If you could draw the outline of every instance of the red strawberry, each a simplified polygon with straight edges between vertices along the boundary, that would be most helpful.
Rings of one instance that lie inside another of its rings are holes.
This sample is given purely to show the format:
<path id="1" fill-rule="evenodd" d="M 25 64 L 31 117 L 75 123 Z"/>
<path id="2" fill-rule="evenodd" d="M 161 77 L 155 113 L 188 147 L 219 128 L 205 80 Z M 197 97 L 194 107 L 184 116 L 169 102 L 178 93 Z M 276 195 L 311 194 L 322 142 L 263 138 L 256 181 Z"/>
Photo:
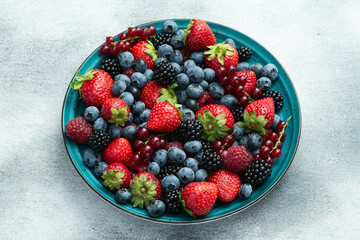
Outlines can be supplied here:
<path id="1" fill-rule="evenodd" d="M 122 74 L 123 74 L 129 77 L 130 79 L 132 75 L 132 74 L 136 72 L 136 71 L 133 67 L 131 68 L 130 68 L 122 72 Z"/>
<path id="2" fill-rule="evenodd" d="M 154 69 L 154 63 L 157 58 L 156 50 L 150 41 L 142 41 L 138 43 L 132 48 L 131 52 L 134 57 L 134 60 L 141 58 L 144 59 L 147 64 L 147 68 L 150 69 Z"/>
<path id="3" fill-rule="evenodd" d="M 194 182 L 187 185 L 184 189 L 181 194 L 181 201 L 187 213 L 193 217 L 201 217 L 207 215 L 210 211 L 218 198 L 219 190 L 216 184 L 209 182 Z"/>
<path id="4" fill-rule="evenodd" d="M 125 165 L 125 166 L 129 166 L 129 165 L 131 161 L 131 157 L 133 153 L 132 148 L 129 142 L 129 141 L 124 138 L 118 138 L 109 144 L 102 154 L 103 160 L 109 164 L 116 163 L 121 163 Z"/>
<path id="5" fill-rule="evenodd" d="M 206 47 L 210 49 L 204 52 L 205 56 L 205 63 L 207 67 L 211 68 L 215 71 L 222 66 L 226 68 L 229 66 L 238 64 L 238 59 L 239 59 L 237 50 L 232 46 L 223 42 L 223 43 L 216 44 L 208 47 Z"/>
<path id="6" fill-rule="evenodd" d="M 163 88 L 168 89 L 168 87 L 166 86 L 162 86 L 158 85 L 157 81 L 150 81 L 145 85 L 141 91 L 140 100 L 141 101 L 145 103 L 146 108 L 151 109 L 157 101 L 157 99 L 163 94 L 159 91 Z"/>
<path id="7" fill-rule="evenodd" d="M 90 136 L 94 131 L 92 124 L 82 117 L 78 117 L 74 119 L 72 119 L 66 124 L 65 128 L 65 132 L 68 137 L 72 140 L 77 143 L 83 144 L 87 144 Z"/>
<path id="8" fill-rule="evenodd" d="M 237 196 L 241 183 L 239 176 L 235 173 L 224 169 L 217 170 L 209 179 L 208 181 L 217 184 L 219 190 L 219 194 L 218 199 L 221 201 L 226 202 L 230 202 Z"/>
<path id="9" fill-rule="evenodd" d="M 117 126 L 122 125 L 120 126 L 124 126 L 126 121 L 128 120 L 130 112 L 130 110 L 127 104 L 122 100 L 118 98 L 109 98 L 103 103 L 101 114 L 104 118 L 106 120 L 110 123 L 112 123 L 116 125 Z"/>
<path id="10" fill-rule="evenodd" d="M 75 77 L 77 81 L 72 81 L 71 86 L 75 91 L 80 89 L 80 93 L 82 98 L 86 105 L 91 106 L 101 107 L 104 102 L 109 98 L 113 97 L 111 90 L 112 85 L 114 82 L 110 75 L 106 72 L 99 69 L 93 70 L 92 69 L 88 71 L 82 76 L 78 70 L 77 73 L 79 76 Z"/>
<path id="11" fill-rule="evenodd" d="M 183 40 L 185 47 L 189 49 L 194 51 L 197 50 L 204 50 L 207 46 L 214 45 L 216 42 L 215 36 L 206 22 L 202 20 L 196 19 L 192 19 L 194 20 L 191 20 L 187 27 L 184 31 Z"/>
<path id="12" fill-rule="evenodd" d="M 239 77 L 243 75 L 246 76 L 247 80 L 247 81 L 244 87 L 244 91 L 249 94 L 250 94 L 251 90 L 256 87 L 257 80 L 255 72 L 248 70 L 244 71 L 240 71 L 236 72 L 236 75 Z"/>
<path id="13" fill-rule="evenodd" d="M 175 130 L 176 130 L 181 123 L 181 119 L 180 115 L 178 111 L 174 106 L 169 103 L 165 102 L 157 102 L 153 107 L 149 116 L 147 123 L 147 128 L 150 130 L 160 132 L 171 132 Z"/>
<path id="14" fill-rule="evenodd" d="M 230 130 L 234 123 L 234 118 L 232 114 L 229 109 L 222 105 L 211 104 L 203 107 L 198 110 L 195 115 L 196 119 L 202 123 L 203 127 L 203 138 L 208 141 L 212 142 L 218 139 L 222 139 Z"/>
<path id="15" fill-rule="evenodd" d="M 132 195 L 131 203 L 133 203 L 133 207 L 137 207 L 138 206 L 141 208 L 147 208 L 148 204 L 153 200 L 157 200 L 161 198 L 162 190 L 161 185 L 159 181 L 153 174 L 146 172 L 142 172 L 134 176 L 130 183 L 130 192 L 131 192 L 133 196 Z"/>
<path id="16" fill-rule="evenodd" d="M 129 171 L 123 164 L 119 163 L 112 163 L 114 164 L 110 164 L 107 168 L 105 172 L 104 170 L 102 177 L 104 180 L 103 185 L 107 187 L 111 190 L 115 192 L 121 188 L 128 188 L 130 184 L 131 176 Z"/>
<path id="17" fill-rule="evenodd" d="M 253 160 L 253 157 L 251 153 L 244 148 L 246 147 L 240 146 L 231 146 L 226 153 L 221 155 L 223 162 L 224 167 L 228 170 L 232 171 L 233 172 L 239 172 L 244 170 L 248 167 L 247 166 L 251 164 Z"/>

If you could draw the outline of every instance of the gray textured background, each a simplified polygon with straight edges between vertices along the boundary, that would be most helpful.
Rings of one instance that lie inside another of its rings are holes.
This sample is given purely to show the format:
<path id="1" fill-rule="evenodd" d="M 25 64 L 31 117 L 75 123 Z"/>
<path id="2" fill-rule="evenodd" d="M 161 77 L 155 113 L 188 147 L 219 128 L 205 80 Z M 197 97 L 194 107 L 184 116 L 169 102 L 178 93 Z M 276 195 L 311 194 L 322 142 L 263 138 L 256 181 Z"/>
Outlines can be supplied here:
<path id="1" fill-rule="evenodd" d="M 30 1 L 2 1 L 0 12 L 1 43 L 0 53 L 2 78 L 0 82 L 1 117 L 0 122 L 1 133 L 0 144 L 0 239 L 111 239 L 136 236 L 141 239 L 191 239 L 199 238 L 218 239 L 356 239 L 360 236 L 359 152 L 359 94 L 360 31 L 358 23 L 360 8 L 360 2 L 355 0 L 333 1 L 248 1 L 227 0 L 226 4 L 207 0 L 189 1 L 79 1 Z M 61 109 L 65 92 L 76 69 L 90 53 L 104 41 L 106 35 L 113 35 L 131 26 L 158 19 L 195 17 L 230 26 L 246 34 L 262 44 L 280 61 L 293 80 L 301 102 L 303 119 L 301 140 L 297 154 L 291 167 L 281 182 L 267 197 L 254 206 L 240 213 L 220 221 L 186 227 L 155 224 L 126 215 L 104 201 L 90 189 L 77 173 L 67 155 L 63 144 L 60 126 Z"/>

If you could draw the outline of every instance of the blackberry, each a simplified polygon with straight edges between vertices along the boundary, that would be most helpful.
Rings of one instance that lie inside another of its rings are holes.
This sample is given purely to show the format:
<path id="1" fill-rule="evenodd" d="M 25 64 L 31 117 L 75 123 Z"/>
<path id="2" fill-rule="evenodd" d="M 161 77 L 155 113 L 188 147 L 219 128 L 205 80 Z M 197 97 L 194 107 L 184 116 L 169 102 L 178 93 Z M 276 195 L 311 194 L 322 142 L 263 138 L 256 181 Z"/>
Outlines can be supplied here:
<path id="1" fill-rule="evenodd" d="M 170 46 L 171 37 L 172 39 L 172 34 L 170 33 L 161 33 L 157 34 L 153 39 L 152 37 L 152 42 L 155 48 L 156 49 L 160 48 L 158 47 L 164 44 L 169 44 Z"/>
<path id="2" fill-rule="evenodd" d="M 176 176 L 178 171 L 182 168 L 181 164 L 171 163 L 166 166 L 160 169 L 160 171 L 158 175 L 157 176 L 158 179 L 161 180 L 165 177 L 172 174 Z"/>
<path id="3" fill-rule="evenodd" d="M 88 143 L 91 149 L 92 149 L 96 152 L 102 152 L 106 148 L 110 141 L 110 137 L 109 134 L 102 130 L 96 130 L 89 138 Z"/>
<path id="4" fill-rule="evenodd" d="M 230 109 L 230 111 L 232 114 L 234 118 L 235 122 L 243 121 L 243 114 L 245 107 L 239 104 Z"/>
<path id="5" fill-rule="evenodd" d="M 275 107 L 275 111 L 276 111 L 280 110 L 283 106 L 283 103 L 284 99 L 281 93 L 273 90 L 274 91 L 267 91 L 263 92 L 262 97 L 262 98 L 271 97 L 273 99 Z"/>
<path id="6" fill-rule="evenodd" d="M 182 204 L 180 201 L 179 196 L 179 190 L 174 190 L 172 191 L 171 191 L 165 195 L 163 201 L 165 204 L 166 209 L 166 213 L 172 214 L 176 214 L 180 213 L 183 209 Z"/>
<path id="7" fill-rule="evenodd" d="M 102 60 L 101 64 L 99 68 L 100 69 L 106 71 L 113 79 L 116 75 L 120 74 L 121 70 L 120 63 L 118 58 L 108 58 L 110 59 L 106 59 Z"/>
<path id="8" fill-rule="evenodd" d="M 251 49 L 245 46 L 242 46 L 237 49 L 239 57 L 239 62 L 243 62 L 248 60 L 252 54 L 252 53 Z"/>
<path id="9" fill-rule="evenodd" d="M 162 61 L 156 66 L 154 74 L 154 77 L 160 86 L 161 84 L 162 86 L 171 84 L 175 82 L 175 70 L 173 66 L 167 61 Z"/>
<path id="10" fill-rule="evenodd" d="M 243 181 L 244 183 L 248 183 L 255 187 L 259 186 L 265 183 L 267 179 L 271 176 L 272 168 L 272 166 L 261 159 L 259 159 L 249 165 L 246 169 L 243 177 Z"/>
<path id="11" fill-rule="evenodd" d="M 177 130 L 175 131 L 175 135 L 178 140 L 183 142 L 184 143 L 189 141 L 198 140 L 200 139 L 203 131 L 203 126 L 201 122 L 197 120 L 193 119 L 192 119 L 181 123 Z"/>
<path id="12" fill-rule="evenodd" d="M 195 156 L 197 159 L 199 163 L 199 168 L 201 169 L 205 169 L 208 173 L 208 174 L 216 171 L 222 168 L 222 164 L 223 162 L 221 158 L 213 149 L 211 144 L 203 141 L 202 144 L 202 154 Z"/>

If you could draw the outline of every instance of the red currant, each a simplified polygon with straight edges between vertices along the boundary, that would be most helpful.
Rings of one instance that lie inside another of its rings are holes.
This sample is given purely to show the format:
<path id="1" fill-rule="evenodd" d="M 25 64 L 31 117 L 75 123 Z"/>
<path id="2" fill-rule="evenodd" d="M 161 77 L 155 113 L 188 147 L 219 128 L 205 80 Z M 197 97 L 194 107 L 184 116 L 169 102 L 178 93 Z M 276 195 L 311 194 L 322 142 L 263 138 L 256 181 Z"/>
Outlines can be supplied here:
<path id="1" fill-rule="evenodd" d="M 260 155 L 259 154 L 255 154 L 254 156 L 253 154 L 254 160 L 255 161 L 260 159 Z"/>
<path id="2" fill-rule="evenodd" d="M 223 151 L 227 151 L 223 149 L 221 149 L 215 152 L 220 156 L 225 152 Z"/>
<path id="3" fill-rule="evenodd" d="M 150 36 L 154 36 L 156 33 L 156 29 L 153 24 L 149 25 L 148 27 L 150 31 Z"/>
<path id="4" fill-rule="evenodd" d="M 263 160 L 267 163 L 271 165 L 273 165 L 274 162 L 273 157 L 269 156 L 267 158 L 266 156 Z"/>
<path id="5" fill-rule="evenodd" d="M 105 45 L 102 45 L 100 49 L 100 54 L 103 55 L 108 55 L 110 53 L 110 49 L 109 46 Z"/>
<path id="6" fill-rule="evenodd" d="M 142 28 L 141 31 L 140 35 L 142 39 L 146 39 L 150 37 L 151 35 L 150 29 L 146 27 L 144 28 Z"/>
<path id="7" fill-rule="evenodd" d="M 274 146 L 273 142 L 270 140 L 266 140 L 263 144 L 263 145 L 268 147 L 271 148 Z"/>
<path id="8" fill-rule="evenodd" d="M 149 158 L 145 158 L 144 160 L 143 158 L 143 163 L 147 165 L 151 162 L 151 159 Z"/>
<path id="9" fill-rule="evenodd" d="M 242 85 L 238 86 L 239 87 L 235 88 L 234 93 L 237 98 L 239 98 L 245 95 L 244 90 L 245 89 L 244 86 L 240 86 Z"/>
<path id="10" fill-rule="evenodd" d="M 220 140 L 215 140 L 217 141 L 214 141 L 212 145 L 214 150 L 216 151 L 216 152 L 220 150 L 222 146 L 222 144 Z"/>
<path id="11" fill-rule="evenodd" d="M 135 36 L 140 36 L 141 34 L 141 28 L 139 26 L 135 27 L 135 30 L 134 30 L 136 34 Z"/>
<path id="12" fill-rule="evenodd" d="M 150 145 L 146 144 L 147 145 L 142 145 L 140 149 L 140 156 L 143 158 L 149 158 L 152 154 L 153 153 L 153 149 Z"/>
<path id="13" fill-rule="evenodd" d="M 271 154 L 272 156 L 272 157 L 276 158 L 280 158 L 281 156 L 281 150 L 277 148 L 273 150 Z"/>
<path id="14" fill-rule="evenodd" d="M 228 75 L 230 76 L 234 76 L 236 72 L 236 66 L 234 65 L 230 65 L 227 69 Z"/>
<path id="15" fill-rule="evenodd" d="M 260 148 L 259 155 L 263 158 L 265 158 L 270 155 L 270 151 L 271 151 L 269 147 L 265 146 L 263 146 Z"/>
<path id="16" fill-rule="evenodd" d="M 137 165 L 138 164 L 142 163 L 142 160 L 143 162 L 141 155 L 140 157 L 140 152 L 138 151 L 136 152 L 132 155 L 131 160 L 133 163 Z"/>
<path id="17" fill-rule="evenodd" d="M 120 40 L 124 40 L 128 38 L 127 34 L 125 33 L 121 33 L 120 35 L 119 33 L 119 38 Z"/>
<path id="18" fill-rule="evenodd" d="M 283 133 L 280 140 L 282 142 L 285 140 L 286 136 L 285 132 L 283 132 Z"/>
<path id="19" fill-rule="evenodd" d="M 111 46 L 110 49 L 110 54 L 114 56 L 116 56 L 120 53 L 119 52 L 116 47 L 117 46 Z"/>
<path id="20" fill-rule="evenodd" d="M 265 141 L 269 139 L 269 136 L 272 132 L 272 130 L 270 129 L 262 136 L 263 140 L 264 141 Z"/>
<path id="21" fill-rule="evenodd" d="M 278 135 L 277 132 L 273 132 L 269 135 L 268 139 L 275 143 L 275 141 L 276 143 L 278 139 Z"/>
<path id="22" fill-rule="evenodd" d="M 221 67 L 217 69 L 216 70 L 217 77 L 218 76 L 221 78 L 226 76 L 227 75 L 227 71 L 225 67 L 221 66 L 223 67 Z"/>
<path id="23" fill-rule="evenodd" d="M 280 121 L 277 125 L 277 128 L 280 130 L 278 131 L 282 131 L 285 125 L 285 122 L 284 121 Z"/>
<path id="24" fill-rule="evenodd" d="M 150 133 L 148 129 L 144 127 L 140 127 L 137 132 L 137 137 L 141 140 L 145 140 L 149 138 L 150 137 Z"/>
<path id="25" fill-rule="evenodd" d="M 115 40 L 112 36 L 108 36 L 107 38 L 106 36 L 106 43 L 109 47 L 110 46 L 115 42 Z"/>
<path id="26" fill-rule="evenodd" d="M 133 146 L 135 150 L 139 150 L 142 145 L 143 145 L 143 141 L 139 139 L 136 139 L 135 141 L 134 139 Z"/>
<path id="27" fill-rule="evenodd" d="M 226 149 L 233 145 L 233 144 L 235 140 L 233 136 L 232 135 L 228 135 L 224 137 L 221 142 L 223 146 L 224 144 L 225 148 Z"/>
<path id="28" fill-rule="evenodd" d="M 247 80 L 246 76 L 242 75 L 238 78 L 240 79 L 239 82 L 240 85 L 245 86 L 245 85 L 247 81 Z"/>
<path id="29" fill-rule="evenodd" d="M 125 45 L 125 50 L 128 51 L 130 50 L 132 46 L 131 45 L 128 40 L 127 42 L 126 40 Z"/>
<path id="30" fill-rule="evenodd" d="M 160 144 L 158 148 L 161 149 L 165 149 L 165 148 L 167 144 L 166 140 L 164 138 L 160 138 Z"/>
<path id="31" fill-rule="evenodd" d="M 130 27 L 129 26 L 128 31 L 127 33 L 128 37 L 133 38 L 137 35 L 137 31 L 134 27 Z"/>
<path id="32" fill-rule="evenodd" d="M 117 51 L 124 51 L 125 49 L 125 43 L 123 41 L 119 41 L 118 43 L 117 41 L 116 47 Z"/>
<path id="33" fill-rule="evenodd" d="M 282 149 L 283 143 L 281 142 L 279 142 L 277 146 L 277 149 Z"/>
<path id="34" fill-rule="evenodd" d="M 232 94 L 234 90 L 234 89 L 231 85 L 227 85 L 224 87 L 224 91 L 228 94 Z"/>
<path id="35" fill-rule="evenodd" d="M 161 146 L 162 146 L 161 141 L 161 139 L 157 136 L 151 136 L 149 140 L 149 145 L 154 148 L 157 149 Z"/>
<path id="36" fill-rule="evenodd" d="M 220 84 L 224 86 L 228 85 L 229 83 L 229 78 L 226 76 L 222 77 L 221 77 L 219 81 Z"/>
<path id="37" fill-rule="evenodd" d="M 232 76 L 234 77 L 231 77 L 229 82 L 231 86 L 232 85 L 234 87 L 236 87 L 240 85 L 240 78 L 236 76 Z"/>
<path id="38" fill-rule="evenodd" d="M 259 99 L 262 95 L 262 90 L 260 88 L 256 87 L 252 89 L 250 93 L 250 96 L 254 99 Z"/>
<path id="39" fill-rule="evenodd" d="M 249 103 L 249 98 L 248 100 L 247 96 L 244 95 L 238 98 L 239 103 L 243 106 L 247 106 Z"/>

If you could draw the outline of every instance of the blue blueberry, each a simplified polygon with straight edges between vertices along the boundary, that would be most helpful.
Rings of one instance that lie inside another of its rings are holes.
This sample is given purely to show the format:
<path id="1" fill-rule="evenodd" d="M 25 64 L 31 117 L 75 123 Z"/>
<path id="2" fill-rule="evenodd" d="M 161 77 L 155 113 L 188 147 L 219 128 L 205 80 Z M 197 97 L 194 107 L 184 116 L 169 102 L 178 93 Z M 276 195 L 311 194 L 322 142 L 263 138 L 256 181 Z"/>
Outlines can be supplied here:
<path id="1" fill-rule="evenodd" d="M 184 32 L 184 30 L 179 30 L 177 31 L 176 31 L 174 35 L 176 36 L 181 35 L 179 36 L 183 36 Z"/>
<path id="2" fill-rule="evenodd" d="M 198 165 L 198 161 L 194 158 L 190 158 L 186 159 L 186 160 L 184 164 L 185 167 L 189 167 L 190 168 L 195 172 L 199 169 Z"/>
<path id="3" fill-rule="evenodd" d="M 152 162 L 148 165 L 147 170 L 148 172 L 156 176 L 159 174 L 160 170 L 160 165 L 156 162 Z"/>
<path id="4" fill-rule="evenodd" d="M 266 64 L 263 68 L 263 71 L 262 76 L 268 77 L 271 81 L 275 81 L 278 77 L 278 71 L 277 67 L 273 64 L 269 63 L 270 64 Z"/>
<path id="5" fill-rule="evenodd" d="M 165 193 L 175 190 L 177 190 L 180 186 L 180 182 L 178 178 L 174 175 L 172 174 L 167 176 L 162 179 L 161 184 L 162 188 Z"/>
<path id="6" fill-rule="evenodd" d="M 176 147 L 170 147 L 168 151 L 168 158 L 171 160 L 175 163 L 181 163 L 185 161 L 186 157 L 186 155 L 184 151 Z"/>
<path id="7" fill-rule="evenodd" d="M 184 184 L 188 184 L 194 181 L 195 176 L 194 172 L 191 168 L 187 167 L 183 167 L 178 171 L 177 175 L 180 181 Z"/>
<path id="8" fill-rule="evenodd" d="M 139 115 L 141 122 L 147 122 L 151 111 L 150 109 L 146 109 Z"/>
<path id="9" fill-rule="evenodd" d="M 203 52 L 201 51 L 195 51 L 191 53 L 190 58 L 192 61 L 193 59 L 196 64 L 201 64 L 205 62 L 205 56 Z"/>
<path id="10" fill-rule="evenodd" d="M 134 98 L 135 101 L 138 101 L 140 98 L 141 93 L 139 89 L 136 87 L 131 85 L 131 86 L 128 87 L 126 91 L 132 94 Z"/>
<path id="11" fill-rule="evenodd" d="M 103 117 L 99 117 L 94 123 L 93 127 L 95 131 L 97 130 L 101 130 L 106 131 L 107 127 L 107 123 L 105 119 Z"/>
<path id="12" fill-rule="evenodd" d="M 236 45 L 233 39 L 229 38 L 227 38 L 224 42 L 227 44 L 229 44 L 235 48 L 236 50 Z"/>
<path id="13" fill-rule="evenodd" d="M 271 131 L 272 130 L 276 132 L 280 130 L 277 128 L 277 124 L 279 123 L 281 119 L 280 119 L 279 115 L 275 114 L 274 119 L 274 121 L 271 127 Z"/>
<path id="14" fill-rule="evenodd" d="M 206 68 L 203 70 L 204 74 L 204 80 L 208 82 L 209 83 L 211 83 L 215 78 L 215 71 L 213 69 L 209 68 Z"/>
<path id="15" fill-rule="evenodd" d="M 202 94 L 204 90 L 203 89 L 200 84 L 195 84 L 193 83 L 188 86 L 186 91 L 188 96 L 195 99 L 199 98 Z"/>
<path id="16" fill-rule="evenodd" d="M 99 177 L 100 177 L 104 174 L 102 173 L 107 169 L 108 165 L 106 162 L 100 161 L 102 162 L 97 163 L 94 168 L 94 174 Z"/>
<path id="17" fill-rule="evenodd" d="M 144 122 L 140 124 L 139 127 L 146 127 L 147 126 L 147 122 Z"/>
<path id="18" fill-rule="evenodd" d="M 252 194 L 253 190 L 252 191 L 252 186 L 248 183 L 246 183 L 241 185 L 239 190 L 238 195 L 240 199 L 244 199 L 244 200 L 249 198 Z"/>
<path id="19" fill-rule="evenodd" d="M 132 195 L 130 191 L 128 191 L 130 190 L 126 188 L 122 188 L 118 190 L 115 195 L 115 200 L 118 202 L 122 204 L 126 204 L 126 203 L 130 202 L 131 198 L 132 200 Z"/>
<path id="20" fill-rule="evenodd" d="M 242 137 L 244 134 L 244 127 L 239 127 L 238 125 L 234 124 L 230 132 L 233 133 L 233 136 L 235 140 L 239 141 Z"/>
<path id="21" fill-rule="evenodd" d="M 176 93 L 177 100 L 179 104 L 185 104 L 187 100 L 188 96 L 187 95 L 186 90 L 176 90 L 175 95 Z"/>
<path id="22" fill-rule="evenodd" d="M 238 104 L 238 101 L 236 97 L 232 95 L 228 94 L 226 95 L 224 95 L 220 100 L 220 104 L 223 105 L 229 109 L 230 109 L 237 104 Z"/>
<path id="23" fill-rule="evenodd" d="M 191 154 L 195 154 L 201 151 L 202 147 L 202 145 L 200 141 L 195 140 L 193 141 L 189 141 L 185 143 L 184 147 L 186 152 L 190 153 Z"/>
<path id="24" fill-rule="evenodd" d="M 132 67 L 134 63 L 134 58 L 132 54 L 128 51 L 126 51 L 119 54 L 120 65 L 124 70 L 128 69 Z"/>
<path id="25" fill-rule="evenodd" d="M 140 115 L 145 109 L 145 105 L 144 102 L 141 101 L 137 101 L 133 104 L 132 109 L 132 113 L 136 116 Z"/>
<path id="26" fill-rule="evenodd" d="M 236 70 L 237 71 L 242 71 L 249 70 L 250 66 L 248 62 L 242 62 L 238 64 Z"/>
<path id="27" fill-rule="evenodd" d="M 208 176 L 206 170 L 202 169 L 200 169 L 196 171 L 195 174 L 195 181 L 198 182 L 202 182 L 206 181 Z"/>
<path id="28" fill-rule="evenodd" d="M 148 211 L 149 216 L 156 218 L 162 216 L 165 212 L 166 207 L 165 206 L 164 202 L 160 200 L 152 200 L 149 204 L 147 208 L 147 213 Z"/>
<path id="29" fill-rule="evenodd" d="M 194 113 L 191 109 L 187 108 L 180 108 L 180 113 L 181 111 L 183 113 L 182 117 L 184 123 L 185 121 L 195 119 L 195 115 Z"/>
<path id="30" fill-rule="evenodd" d="M 164 149 L 160 149 L 156 151 L 153 156 L 153 162 L 154 162 L 158 163 L 160 167 L 165 167 L 167 162 L 168 156 L 168 152 Z"/>
<path id="31" fill-rule="evenodd" d="M 203 88 L 204 91 L 208 89 L 209 85 L 209 83 L 207 81 L 203 80 L 198 84 Z"/>
<path id="32" fill-rule="evenodd" d="M 83 161 L 87 166 L 92 168 L 96 166 L 95 165 L 101 162 L 102 158 L 102 157 L 101 153 L 97 153 L 92 150 L 93 149 L 87 148 L 84 152 L 82 156 L 83 156 Z"/>
<path id="33" fill-rule="evenodd" d="M 270 79 L 266 77 L 262 77 L 258 79 L 256 85 L 258 87 L 263 88 L 261 89 L 265 91 L 267 90 L 271 87 L 272 83 Z"/>
<path id="34" fill-rule="evenodd" d="M 189 59 L 190 60 L 185 61 L 183 65 L 183 69 L 184 73 L 187 73 L 188 69 L 192 67 L 195 67 L 196 65 L 196 64 L 193 60 Z"/>
<path id="35" fill-rule="evenodd" d="M 162 29 L 164 33 L 170 33 L 175 34 L 173 33 L 177 32 L 178 28 L 177 24 L 172 20 L 166 20 L 163 24 Z"/>
<path id="36" fill-rule="evenodd" d="M 234 142 L 232 146 L 240 146 L 240 143 L 238 141 L 234 141 Z"/>
<path id="37" fill-rule="evenodd" d="M 198 83 L 202 81 L 204 77 L 204 73 L 201 67 L 197 66 L 193 66 L 193 67 L 188 68 L 186 74 L 188 75 L 190 82 L 197 83 Z"/>
<path id="38" fill-rule="evenodd" d="M 173 54 L 174 50 L 171 46 L 167 44 L 165 44 L 161 45 L 158 49 L 158 57 L 163 57 L 169 60 L 170 58 Z"/>
<path id="39" fill-rule="evenodd" d="M 129 87 L 131 83 L 131 81 L 129 77 L 123 74 L 119 74 L 115 76 L 115 81 L 123 81 L 125 82 L 127 87 Z"/>
<path id="40" fill-rule="evenodd" d="M 257 78 L 260 78 L 262 76 L 263 70 L 263 66 L 259 63 L 254 63 L 250 66 L 249 70 L 254 71 L 256 75 Z"/>
<path id="41" fill-rule="evenodd" d="M 125 122 L 125 126 L 126 126 L 130 125 L 133 121 L 133 114 L 130 112 L 128 120 Z"/>
<path id="42" fill-rule="evenodd" d="M 165 61 L 169 61 L 164 57 L 158 57 L 155 62 L 154 64 L 155 68 L 160 62 Z"/>
<path id="43" fill-rule="evenodd" d="M 178 50 L 174 50 L 173 54 L 171 55 L 170 60 L 171 62 L 175 62 L 180 65 L 184 64 L 183 63 L 183 57 L 180 51 Z"/>
<path id="44" fill-rule="evenodd" d="M 243 135 L 243 137 L 239 140 L 239 144 L 242 146 L 243 146 L 248 150 L 250 149 L 248 145 L 249 138 L 248 135 Z"/>
<path id="45" fill-rule="evenodd" d="M 148 82 L 152 81 L 154 73 L 153 70 L 149 69 L 146 69 L 145 73 L 144 71 L 145 78 L 146 76 L 147 82 Z"/>
<path id="46" fill-rule="evenodd" d="M 100 116 L 100 112 L 98 108 L 94 106 L 90 106 L 85 109 L 84 114 L 85 119 L 91 122 L 92 122 L 96 121 L 99 117 Z"/>
<path id="47" fill-rule="evenodd" d="M 219 99 L 224 96 L 225 92 L 224 93 L 224 89 L 219 83 L 215 82 L 214 82 L 209 85 L 209 92 L 211 96 L 215 99 Z"/>
<path id="48" fill-rule="evenodd" d="M 131 107 L 135 100 L 133 95 L 129 92 L 124 92 L 120 94 L 119 98 L 125 102 L 128 106 L 129 107 Z"/>
<path id="49" fill-rule="evenodd" d="M 188 98 L 186 102 L 185 106 L 190 109 L 194 112 L 196 112 L 199 108 L 198 102 L 194 99 L 192 98 Z"/>
<path id="50" fill-rule="evenodd" d="M 259 148 L 255 150 L 253 150 L 251 151 L 252 155 L 259 154 L 260 152 L 260 148 Z"/>
<path id="51" fill-rule="evenodd" d="M 116 126 L 111 124 L 108 129 L 108 133 L 109 135 L 111 140 L 115 140 L 121 137 L 121 130 L 122 132 L 121 126 L 116 127 Z"/>
<path id="52" fill-rule="evenodd" d="M 112 93 L 114 96 L 115 97 L 119 97 L 121 93 L 122 93 L 126 90 L 127 86 L 125 81 L 115 81 L 112 86 L 111 89 L 112 87 Z"/>
<path id="53" fill-rule="evenodd" d="M 135 140 L 137 138 L 136 133 L 137 135 L 137 131 L 138 129 L 136 127 L 132 126 L 127 126 L 123 128 L 122 132 L 122 136 L 128 140 L 131 141 Z"/>
<path id="54" fill-rule="evenodd" d="M 147 64 L 145 60 L 141 58 L 139 58 L 135 60 L 134 63 L 134 67 L 136 71 L 137 72 L 145 73 L 143 72 L 145 72 L 147 68 Z"/>
<path id="55" fill-rule="evenodd" d="M 178 85 L 178 89 L 182 90 L 187 88 L 190 82 L 189 77 L 184 73 L 180 73 L 182 74 L 178 74 L 175 79 L 176 84 Z"/>
<path id="56" fill-rule="evenodd" d="M 137 125 L 141 124 L 142 122 L 139 116 L 134 116 L 134 118 L 133 122 Z"/>
<path id="57" fill-rule="evenodd" d="M 171 45 L 174 49 L 179 49 L 184 47 L 184 44 L 182 40 L 182 35 L 178 34 L 180 35 L 174 35 L 171 39 L 170 43 Z"/>
<path id="58" fill-rule="evenodd" d="M 131 77 L 132 85 L 138 88 L 140 88 L 144 87 L 147 81 L 146 77 L 143 73 L 139 72 L 134 72 L 136 73 L 133 73 Z"/>
<path id="59" fill-rule="evenodd" d="M 249 148 L 253 150 L 259 149 L 262 145 L 263 141 L 262 136 L 261 138 L 260 134 L 256 133 L 252 133 L 249 135 L 248 144 Z"/>
<path id="60" fill-rule="evenodd" d="M 182 68 L 178 63 L 174 62 L 170 62 L 170 63 L 173 67 L 175 71 L 175 75 L 177 75 L 182 73 Z"/>

